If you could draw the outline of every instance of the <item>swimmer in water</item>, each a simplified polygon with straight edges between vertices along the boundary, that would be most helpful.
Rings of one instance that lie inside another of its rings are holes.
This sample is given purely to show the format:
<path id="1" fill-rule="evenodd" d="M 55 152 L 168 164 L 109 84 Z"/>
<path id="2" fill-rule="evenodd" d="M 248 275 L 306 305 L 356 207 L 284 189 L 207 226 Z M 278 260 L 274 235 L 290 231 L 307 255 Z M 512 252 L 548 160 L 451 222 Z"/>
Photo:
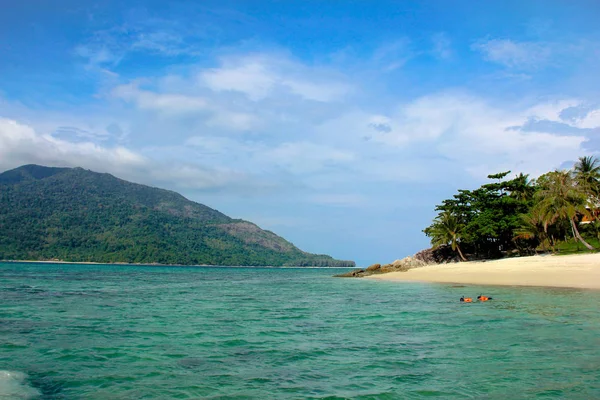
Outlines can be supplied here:
<path id="1" fill-rule="evenodd" d="M 466 299 L 464 296 L 460 298 L 460 302 L 472 303 L 470 302 L 472 302 L 472 298 L 467 297 Z"/>
<path id="2" fill-rule="evenodd" d="M 485 301 L 492 300 L 492 297 L 482 296 L 484 295 L 480 295 L 476 298 L 480 301 L 485 302 Z"/>

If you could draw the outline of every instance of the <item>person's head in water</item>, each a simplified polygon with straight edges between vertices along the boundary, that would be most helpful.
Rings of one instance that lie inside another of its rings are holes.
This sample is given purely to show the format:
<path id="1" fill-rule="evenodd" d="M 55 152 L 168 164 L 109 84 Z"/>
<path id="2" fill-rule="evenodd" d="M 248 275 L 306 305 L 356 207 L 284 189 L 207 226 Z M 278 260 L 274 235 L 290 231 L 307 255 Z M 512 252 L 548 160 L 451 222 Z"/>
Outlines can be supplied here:
<path id="1" fill-rule="evenodd" d="M 460 299 L 460 302 L 464 302 L 464 297 L 463 295 Z"/>

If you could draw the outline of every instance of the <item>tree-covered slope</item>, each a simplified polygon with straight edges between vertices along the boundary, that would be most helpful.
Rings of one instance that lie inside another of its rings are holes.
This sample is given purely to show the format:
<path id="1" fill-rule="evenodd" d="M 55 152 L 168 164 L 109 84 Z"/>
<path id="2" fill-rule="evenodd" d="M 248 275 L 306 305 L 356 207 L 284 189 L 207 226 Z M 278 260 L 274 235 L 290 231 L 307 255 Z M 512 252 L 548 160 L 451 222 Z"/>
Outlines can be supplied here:
<path id="1" fill-rule="evenodd" d="M 204 205 L 193 202 L 174 192 L 124 181 L 109 174 L 101 174 L 79 168 L 52 168 L 34 165 L 28 165 L 0 174 L 0 259 L 48 260 L 180 264 L 189 265 L 205 264 L 216 265 L 284 265 L 353 266 L 351 262 L 337 261 L 328 256 L 305 253 L 284 239 L 249 222 L 233 219 Z"/>

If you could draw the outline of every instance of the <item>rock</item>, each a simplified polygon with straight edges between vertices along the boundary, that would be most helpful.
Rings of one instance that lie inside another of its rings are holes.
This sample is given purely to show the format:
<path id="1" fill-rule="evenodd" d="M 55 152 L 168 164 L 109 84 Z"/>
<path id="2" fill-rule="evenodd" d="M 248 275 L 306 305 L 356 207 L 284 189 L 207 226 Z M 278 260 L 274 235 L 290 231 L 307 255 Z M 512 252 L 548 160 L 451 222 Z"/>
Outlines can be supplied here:
<path id="1" fill-rule="evenodd" d="M 414 258 L 427 264 L 438 264 L 452 262 L 459 262 L 458 257 L 456 253 L 451 248 L 451 246 L 445 245 L 440 247 L 426 249 L 419 252 L 415 254 Z"/>
<path id="2" fill-rule="evenodd" d="M 354 273 L 352 270 L 351 272 L 340 274 L 334 275 L 334 277 L 354 277 L 353 273 Z"/>
<path id="3" fill-rule="evenodd" d="M 381 265 L 379 264 L 374 264 L 370 266 L 365 270 L 368 271 L 375 271 L 381 268 Z"/>
<path id="4" fill-rule="evenodd" d="M 415 257 L 406 257 L 402 259 L 394 261 L 392 264 L 395 270 L 400 271 L 405 271 L 412 268 L 417 268 L 428 264 L 422 260 L 414 258 Z"/>
<path id="5" fill-rule="evenodd" d="M 379 269 L 376 270 L 371 272 L 370 274 L 383 274 L 397 271 L 397 269 L 391 264 L 384 264 L 386 265 L 382 265 Z"/>
<path id="6" fill-rule="evenodd" d="M 392 263 L 383 265 L 379 264 L 374 264 L 364 269 L 360 269 L 335 276 L 337 277 L 362 277 L 377 274 L 382 274 L 392 272 L 404 272 L 410 269 L 424 266 L 428 264 L 423 258 L 419 258 L 415 257 L 405 257 L 405 258 L 396 260 Z"/>
<path id="7" fill-rule="evenodd" d="M 363 275 L 365 271 L 364 269 L 357 269 L 359 270 L 354 270 L 346 273 L 335 275 L 333 276 L 336 277 L 358 277 L 363 276 Z"/>
<path id="8" fill-rule="evenodd" d="M 393 267 L 398 267 L 405 264 L 407 258 L 409 258 L 410 257 L 406 257 L 403 259 L 399 259 L 394 261 L 391 265 L 395 266 Z"/>

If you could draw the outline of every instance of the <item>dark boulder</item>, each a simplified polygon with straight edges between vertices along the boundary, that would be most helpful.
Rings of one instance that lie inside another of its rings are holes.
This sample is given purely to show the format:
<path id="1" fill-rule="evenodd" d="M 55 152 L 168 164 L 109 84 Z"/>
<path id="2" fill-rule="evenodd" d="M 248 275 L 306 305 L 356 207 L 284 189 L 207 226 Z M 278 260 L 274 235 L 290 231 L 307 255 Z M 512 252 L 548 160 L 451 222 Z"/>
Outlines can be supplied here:
<path id="1" fill-rule="evenodd" d="M 419 260 L 427 264 L 437 264 L 453 262 L 459 262 L 458 256 L 456 252 L 452 250 L 451 246 L 447 245 L 444 245 L 433 248 L 431 248 L 420 251 L 414 255 L 414 259 Z"/>

